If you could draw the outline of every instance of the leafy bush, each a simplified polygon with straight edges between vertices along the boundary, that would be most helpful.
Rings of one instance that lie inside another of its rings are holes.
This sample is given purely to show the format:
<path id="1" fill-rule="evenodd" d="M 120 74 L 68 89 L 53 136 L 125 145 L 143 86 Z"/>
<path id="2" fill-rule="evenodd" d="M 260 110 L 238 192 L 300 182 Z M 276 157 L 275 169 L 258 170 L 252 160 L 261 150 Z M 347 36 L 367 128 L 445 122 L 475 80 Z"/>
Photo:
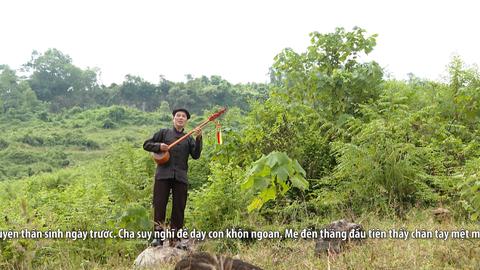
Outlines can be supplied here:
<path id="1" fill-rule="evenodd" d="M 41 154 L 34 152 L 16 148 L 17 149 L 13 149 L 9 148 L 5 154 L 6 159 L 7 159 L 12 162 L 18 164 L 25 164 L 25 165 L 40 161 L 42 160 L 41 155 Z"/>
<path id="2" fill-rule="evenodd" d="M 189 185 L 189 189 L 194 190 L 199 188 L 208 181 L 208 178 L 211 172 L 209 166 L 207 158 L 206 158 L 202 156 L 200 159 L 196 160 L 189 160 L 189 168 L 188 177 Z"/>
<path id="3" fill-rule="evenodd" d="M 9 145 L 9 144 L 6 140 L 2 139 L 0 139 L 0 151 L 6 149 Z"/>
<path id="4" fill-rule="evenodd" d="M 460 190 L 461 202 L 465 210 L 470 214 L 470 218 L 475 221 L 479 220 L 480 216 L 480 158 L 476 159 L 468 162 L 465 168 L 464 174 L 462 175 L 463 181 L 459 182 L 458 186 Z"/>
<path id="5" fill-rule="evenodd" d="M 28 134 L 26 134 L 21 138 L 21 142 L 28 144 L 32 146 L 40 146 L 44 145 L 44 139 L 41 137 Z"/>
<path id="6" fill-rule="evenodd" d="M 55 133 L 41 136 L 39 135 L 32 135 L 30 132 L 21 137 L 19 140 L 23 143 L 33 146 L 80 146 L 84 147 L 86 149 L 98 149 L 100 148 L 99 144 L 95 141 L 90 139 L 85 138 L 85 135 L 80 131 L 75 132 L 67 131 L 68 132 Z"/>
<path id="7" fill-rule="evenodd" d="M 116 206 L 113 212 L 117 226 L 126 226 L 130 229 L 149 230 L 152 226 L 152 220 L 149 216 L 152 201 L 153 179 L 153 174 L 155 170 L 155 163 L 143 149 L 136 149 L 125 143 L 115 146 L 109 155 L 107 155 L 102 163 L 101 175 L 106 187 L 109 200 L 113 202 Z"/>
<path id="8" fill-rule="evenodd" d="M 190 191 L 190 201 L 187 205 L 188 209 L 186 216 L 187 221 L 186 226 L 195 228 L 201 230 L 221 230 L 229 225 L 237 223 L 244 217 L 249 196 L 240 190 L 240 184 L 243 180 L 244 174 L 243 170 L 239 167 L 231 164 L 223 165 L 216 163 L 211 165 L 211 174 L 208 178 L 208 182 L 202 187 L 197 190 Z"/>
<path id="9" fill-rule="evenodd" d="M 306 173 L 296 160 L 291 160 L 284 152 L 271 152 L 268 156 L 263 156 L 252 164 L 252 166 L 247 173 L 247 179 L 241 186 L 242 190 L 252 190 L 255 192 L 260 192 L 248 206 L 248 210 L 249 212 L 260 208 L 267 202 L 276 198 L 278 194 L 283 195 L 292 187 L 298 188 L 301 190 L 306 190 L 309 185 L 305 178 Z"/>
<path id="10" fill-rule="evenodd" d="M 426 176 L 424 168 L 427 161 L 423 158 L 427 150 L 416 146 L 408 141 L 409 125 L 408 119 L 398 119 L 392 120 L 380 118 L 364 124 L 359 128 L 359 132 L 352 138 L 352 142 L 348 143 L 337 142 L 333 145 L 336 152 L 338 165 L 335 169 L 335 178 L 344 179 L 349 184 L 344 186 L 349 189 L 355 211 L 361 211 L 366 208 L 388 213 L 393 208 L 400 214 L 411 205 L 426 200 L 418 192 L 428 190 L 425 182 Z"/>
<path id="11" fill-rule="evenodd" d="M 102 128 L 107 129 L 113 129 L 115 127 L 115 123 L 109 118 L 107 118 L 107 119 L 103 121 Z"/>
<path id="12" fill-rule="evenodd" d="M 99 144 L 95 141 L 90 139 L 87 139 L 83 134 L 83 132 L 77 132 L 79 131 L 75 132 L 67 132 L 63 134 L 59 135 L 60 134 L 55 134 L 53 138 L 49 138 L 49 144 L 52 145 L 55 143 L 64 145 L 65 146 L 71 146 L 73 145 L 78 146 L 82 146 L 87 149 L 98 149 L 100 148 Z"/>
<path id="13" fill-rule="evenodd" d="M 122 121 L 126 116 L 126 112 L 125 108 L 117 106 L 112 106 L 114 107 L 111 107 L 108 113 L 108 119 L 111 119 L 116 122 Z"/>

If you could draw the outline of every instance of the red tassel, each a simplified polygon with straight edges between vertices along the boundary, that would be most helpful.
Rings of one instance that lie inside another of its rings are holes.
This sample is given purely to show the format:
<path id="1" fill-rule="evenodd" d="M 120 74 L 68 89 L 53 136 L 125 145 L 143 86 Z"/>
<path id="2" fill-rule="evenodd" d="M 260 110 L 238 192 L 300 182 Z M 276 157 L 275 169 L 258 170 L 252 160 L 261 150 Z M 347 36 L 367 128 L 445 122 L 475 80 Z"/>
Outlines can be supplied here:
<path id="1" fill-rule="evenodd" d="M 219 121 L 216 121 L 216 131 L 217 143 L 219 144 L 223 144 L 222 136 L 221 131 L 221 126 Z"/>

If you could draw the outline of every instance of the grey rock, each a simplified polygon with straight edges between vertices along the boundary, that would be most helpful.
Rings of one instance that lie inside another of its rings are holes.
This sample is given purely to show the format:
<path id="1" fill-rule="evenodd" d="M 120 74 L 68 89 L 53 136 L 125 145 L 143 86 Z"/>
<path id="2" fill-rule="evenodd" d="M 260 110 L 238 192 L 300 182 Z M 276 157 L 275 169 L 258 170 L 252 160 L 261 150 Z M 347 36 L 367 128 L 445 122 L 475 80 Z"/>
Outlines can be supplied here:
<path id="1" fill-rule="evenodd" d="M 365 233 L 361 225 L 355 223 L 351 223 L 343 219 L 331 223 L 325 227 L 321 230 L 324 234 L 324 237 L 319 238 L 316 240 L 315 253 L 318 256 L 322 254 L 337 254 L 341 252 L 344 248 L 346 243 L 355 242 L 360 242 Z M 354 236 L 353 238 L 350 236 Z"/>
<path id="2" fill-rule="evenodd" d="M 175 262 L 180 260 L 184 256 L 190 252 L 194 250 L 195 245 L 195 241 L 191 239 L 183 239 L 180 241 L 165 241 L 164 246 L 149 247 L 144 250 L 136 259 L 134 262 L 134 268 L 153 268 L 158 266 L 162 264 Z"/>
<path id="3" fill-rule="evenodd" d="M 435 221 L 440 222 L 440 223 L 447 222 L 451 220 L 451 212 L 447 209 L 439 207 L 433 210 L 432 211 Z"/>
<path id="4" fill-rule="evenodd" d="M 174 262 L 180 260 L 187 252 L 187 251 L 172 247 L 166 247 L 159 246 L 155 247 L 149 247 L 142 252 L 134 261 L 134 268 L 154 268 L 162 264 Z"/>

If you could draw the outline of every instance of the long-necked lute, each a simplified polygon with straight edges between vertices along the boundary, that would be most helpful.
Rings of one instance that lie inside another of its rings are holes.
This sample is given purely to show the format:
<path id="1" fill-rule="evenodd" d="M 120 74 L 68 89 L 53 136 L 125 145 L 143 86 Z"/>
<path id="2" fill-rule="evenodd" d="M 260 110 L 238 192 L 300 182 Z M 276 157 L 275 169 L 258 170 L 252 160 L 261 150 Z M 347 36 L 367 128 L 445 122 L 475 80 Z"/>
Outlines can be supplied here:
<path id="1" fill-rule="evenodd" d="M 198 129 L 200 129 L 207 125 L 210 122 L 216 119 L 217 118 L 226 111 L 226 108 L 225 108 L 220 109 L 220 110 L 208 117 L 208 119 L 203 122 L 195 128 L 175 141 L 169 145 L 168 146 L 168 150 L 160 152 L 161 153 L 152 153 L 152 156 L 155 162 L 159 165 L 165 164 L 169 159 L 170 157 L 169 150 L 179 143 L 186 139 Z"/>

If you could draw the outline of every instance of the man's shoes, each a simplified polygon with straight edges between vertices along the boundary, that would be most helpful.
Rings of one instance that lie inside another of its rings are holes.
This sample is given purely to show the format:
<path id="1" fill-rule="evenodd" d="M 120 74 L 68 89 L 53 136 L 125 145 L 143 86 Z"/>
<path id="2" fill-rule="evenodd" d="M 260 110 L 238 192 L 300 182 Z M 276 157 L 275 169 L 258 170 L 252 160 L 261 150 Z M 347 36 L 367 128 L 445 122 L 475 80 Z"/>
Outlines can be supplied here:
<path id="1" fill-rule="evenodd" d="M 163 247 L 163 241 L 159 240 L 161 239 L 156 238 L 154 239 L 153 240 L 150 245 L 153 247 L 157 247 L 158 246 Z"/>
<path id="2" fill-rule="evenodd" d="M 154 227 L 153 241 L 149 244 L 153 247 L 157 247 L 158 246 L 163 247 L 163 241 L 159 238 L 159 233 L 163 231 L 163 227 L 161 225 L 157 224 Z"/>
<path id="3" fill-rule="evenodd" d="M 188 251 L 189 249 L 188 240 L 184 239 L 177 239 L 175 240 L 170 240 L 170 244 L 169 242 L 170 247 L 176 248 L 182 250 Z"/>
<path id="4" fill-rule="evenodd" d="M 188 245 L 184 242 L 183 241 L 179 241 L 176 245 L 175 247 L 178 249 L 185 250 L 186 252 L 189 248 Z"/>

